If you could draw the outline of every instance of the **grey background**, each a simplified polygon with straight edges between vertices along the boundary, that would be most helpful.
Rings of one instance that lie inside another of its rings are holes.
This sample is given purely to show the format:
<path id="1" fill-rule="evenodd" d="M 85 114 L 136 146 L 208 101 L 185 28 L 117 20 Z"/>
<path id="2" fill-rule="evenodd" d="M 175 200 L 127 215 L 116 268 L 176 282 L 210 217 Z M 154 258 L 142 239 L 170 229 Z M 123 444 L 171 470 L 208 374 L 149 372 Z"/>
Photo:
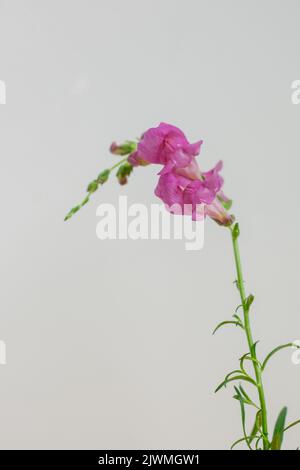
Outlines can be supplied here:
<path id="1" fill-rule="evenodd" d="M 214 386 L 237 365 L 237 358 L 247 351 L 241 331 L 229 328 L 212 337 L 211 332 L 216 323 L 231 316 L 238 301 L 229 233 L 209 220 L 206 224 L 205 247 L 201 252 L 185 252 L 182 241 L 101 241 L 96 238 L 96 208 L 100 202 L 117 202 L 118 194 L 126 194 L 131 202 L 153 203 L 158 168 L 138 169 L 127 187 L 120 188 L 114 180 L 101 189 L 81 213 L 67 224 L 62 223 L 65 212 L 83 197 L 86 184 L 115 159 L 107 151 L 110 141 L 135 137 L 162 120 L 181 126 L 192 141 L 203 138 L 205 142 L 199 160 L 206 170 L 220 158 L 224 159 L 225 190 L 235 201 L 233 209 L 242 227 L 241 245 L 247 289 L 256 295 L 252 313 L 261 357 L 278 344 L 300 338 L 299 253 L 299 131 L 300 107 L 291 103 L 291 81 L 299 79 L 300 1 L 106 0 L 0 1 L 0 77 L 7 85 L 7 105 L 0 105 L 1 203 L 1 302 L 0 337 L 7 345 L 7 366 L 0 366 L 0 448 L 120 448 L 223 449 L 242 435 L 238 403 L 232 400 L 229 388 L 214 396 Z M 290 350 L 280 353 L 266 371 L 265 382 L 272 426 L 281 406 L 288 404 L 290 421 L 300 418 L 299 385 L 300 366 L 292 365 Z M 285 447 L 294 449 L 300 444 L 299 428 L 293 429 L 286 438 Z"/>

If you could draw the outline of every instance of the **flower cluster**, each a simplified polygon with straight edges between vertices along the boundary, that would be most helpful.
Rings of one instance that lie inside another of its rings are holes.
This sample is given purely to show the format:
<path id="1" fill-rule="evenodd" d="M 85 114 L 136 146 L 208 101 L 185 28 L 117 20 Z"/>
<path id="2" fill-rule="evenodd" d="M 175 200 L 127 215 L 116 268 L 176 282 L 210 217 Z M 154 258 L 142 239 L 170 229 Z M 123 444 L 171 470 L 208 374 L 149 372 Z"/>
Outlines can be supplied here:
<path id="1" fill-rule="evenodd" d="M 193 220 L 198 220 L 206 216 L 210 217 L 222 226 L 231 226 L 234 220 L 233 216 L 227 213 L 231 206 L 231 200 L 226 197 L 222 191 L 223 179 L 220 174 L 222 167 L 222 161 L 218 162 L 212 170 L 205 172 L 201 171 L 195 157 L 199 155 L 203 140 L 191 144 L 180 129 L 167 123 L 161 123 L 158 127 L 148 129 L 142 136 L 138 142 L 128 140 L 121 144 L 113 142 L 110 147 L 110 152 L 115 155 L 125 157 L 110 168 L 103 171 L 87 187 L 87 194 L 81 203 L 72 208 L 65 217 L 67 221 L 89 201 L 92 194 L 101 186 L 107 182 L 113 170 L 117 169 L 116 175 L 121 186 L 126 184 L 134 166 L 146 166 L 150 164 L 158 164 L 163 166 L 159 174 L 159 180 L 154 192 L 164 203 L 167 210 L 174 214 L 191 215 Z"/>
<path id="2" fill-rule="evenodd" d="M 136 150 L 129 155 L 128 162 L 133 166 L 152 164 L 162 164 L 162 169 L 159 173 L 159 180 L 154 192 L 165 204 L 169 211 L 176 214 L 191 214 L 194 221 L 204 214 L 209 216 L 221 225 L 230 226 L 234 217 L 227 212 L 232 202 L 222 193 L 223 179 L 220 174 L 222 167 L 221 161 L 211 170 L 207 172 L 201 172 L 195 157 L 200 153 L 202 141 L 191 144 L 180 129 L 170 124 L 162 123 L 157 127 L 147 130 L 138 142 Z"/>

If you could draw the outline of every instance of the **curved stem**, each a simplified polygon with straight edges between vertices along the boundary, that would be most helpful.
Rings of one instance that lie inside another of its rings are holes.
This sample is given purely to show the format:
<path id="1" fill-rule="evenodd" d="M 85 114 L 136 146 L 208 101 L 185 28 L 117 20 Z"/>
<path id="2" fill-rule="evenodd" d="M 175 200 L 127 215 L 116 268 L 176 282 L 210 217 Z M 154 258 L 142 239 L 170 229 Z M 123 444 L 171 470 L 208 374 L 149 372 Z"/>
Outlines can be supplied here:
<path id="1" fill-rule="evenodd" d="M 110 166 L 109 171 L 111 171 L 118 167 L 119 166 L 127 161 L 128 161 L 128 156 L 126 156 L 126 157 L 120 160 L 115 164 L 111 167 Z"/>
<path id="2" fill-rule="evenodd" d="M 64 220 L 65 221 L 69 220 L 74 214 L 80 210 L 83 206 L 89 202 L 91 196 L 98 188 L 99 184 L 103 184 L 108 178 L 108 177 L 111 172 L 122 164 L 129 160 L 127 155 L 126 157 L 120 160 L 115 164 L 111 167 L 106 170 L 103 171 L 107 173 L 107 177 L 102 183 L 99 179 L 100 174 L 97 179 L 98 180 L 94 180 L 91 184 L 95 184 L 95 187 L 91 189 L 87 188 L 87 194 L 83 200 L 76 206 L 71 209 L 65 217 Z"/>
<path id="3" fill-rule="evenodd" d="M 249 314 L 249 305 L 247 305 L 247 299 L 245 291 L 241 263 L 238 241 L 238 237 L 239 233 L 235 233 L 233 228 L 231 226 L 230 229 L 232 238 L 234 255 L 237 274 L 237 284 L 240 294 L 244 316 L 244 327 L 251 356 L 256 360 L 252 361 L 256 379 L 259 398 L 262 416 L 262 422 L 263 444 L 264 450 L 268 450 L 269 446 L 268 435 L 268 429 L 267 414 L 266 403 L 262 379 L 262 373 L 261 368 L 257 360 L 257 358 L 251 330 Z"/>

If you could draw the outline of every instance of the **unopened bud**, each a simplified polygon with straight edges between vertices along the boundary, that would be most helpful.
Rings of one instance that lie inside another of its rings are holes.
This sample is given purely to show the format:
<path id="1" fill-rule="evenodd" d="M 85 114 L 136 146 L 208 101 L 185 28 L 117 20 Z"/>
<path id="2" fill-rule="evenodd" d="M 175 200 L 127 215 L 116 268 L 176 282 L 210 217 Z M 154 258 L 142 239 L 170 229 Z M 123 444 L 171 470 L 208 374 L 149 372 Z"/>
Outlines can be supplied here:
<path id="1" fill-rule="evenodd" d="M 240 234 L 239 225 L 240 224 L 236 223 L 233 228 L 232 233 L 233 235 L 233 239 L 236 240 L 239 236 Z"/>
<path id="2" fill-rule="evenodd" d="M 129 163 L 127 162 L 122 165 L 119 168 L 116 174 L 117 177 L 120 184 L 120 185 L 124 185 L 127 184 L 128 180 L 128 177 L 131 173 L 133 169 L 132 165 Z"/>
<path id="3" fill-rule="evenodd" d="M 90 194 L 91 193 L 95 192 L 98 188 L 98 182 L 95 180 L 93 181 L 88 185 L 87 190 Z"/>
<path id="4" fill-rule="evenodd" d="M 127 155 L 133 152 L 136 148 L 136 142 L 130 141 L 125 141 L 125 142 L 119 145 L 115 142 L 112 143 L 110 147 L 110 152 L 113 154 L 122 156 Z"/>
<path id="5" fill-rule="evenodd" d="M 110 170 L 107 169 L 107 170 L 102 171 L 98 176 L 97 180 L 98 184 L 104 184 L 108 179 L 110 174 Z"/>

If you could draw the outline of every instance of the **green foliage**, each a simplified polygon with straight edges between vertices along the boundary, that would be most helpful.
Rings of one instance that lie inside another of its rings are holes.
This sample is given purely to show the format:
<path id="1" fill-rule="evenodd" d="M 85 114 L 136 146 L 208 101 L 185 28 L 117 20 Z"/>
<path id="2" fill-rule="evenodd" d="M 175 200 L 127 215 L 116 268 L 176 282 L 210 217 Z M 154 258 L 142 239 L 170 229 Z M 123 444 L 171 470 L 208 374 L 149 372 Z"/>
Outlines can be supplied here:
<path id="1" fill-rule="evenodd" d="M 300 424 L 300 420 L 298 420 L 288 425 L 284 430 L 284 432 L 293 427 L 299 424 Z"/>
<path id="2" fill-rule="evenodd" d="M 277 420 L 275 424 L 272 441 L 271 444 L 271 450 L 280 450 L 282 445 L 285 426 L 285 424 L 287 413 L 287 407 L 284 407 L 280 412 L 278 416 Z"/>
<path id="3" fill-rule="evenodd" d="M 258 410 L 258 412 L 256 414 L 255 420 L 251 433 L 249 440 L 249 444 L 251 444 L 254 439 L 256 438 L 258 433 L 260 433 L 262 424 L 262 419 L 261 410 Z"/>
<path id="4" fill-rule="evenodd" d="M 266 357 L 262 364 L 262 371 L 264 370 L 268 362 L 273 355 L 279 351 L 286 348 L 293 347 L 300 349 L 300 346 L 296 344 L 292 343 L 286 343 L 288 344 L 281 345 L 272 350 Z"/>
<path id="5" fill-rule="evenodd" d="M 256 382 L 247 375 L 241 374 L 240 374 L 233 377 L 225 379 L 216 389 L 215 392 L 216 393 L 221 389 L 224 387 L 226 387 L 228 383 L 238 380 L 242 380 L 250 383 L 255 386 L 257 386 Z"/>
<path id="6" fill-rule="evenodd" d="M 251 399 L 244 389 L 240 383 L 239 388 L 240 391 L 244 398 L 244 401 L 245 403 L 254 407 L 257 409 L 259 409 L 259 408 Z M 234 398 L 236 398 L 235 396 Z"/>
<path id="7" fill-rule="evenodd" d="M 214 330 L 212 334 L 214 335 L 218 329 L 225 325 L 232 324 L 236 326 L 238 326 L 242 328 L 243 330 L 244 328 L 241 322 L 239 321 L 224 321 L 220 323 L 219 323 Z"/>
<path id="8" fill-rule="evenodd" d="M 246 422 L 245 406 L 244 399 L 237 386 L 234 387 L 236 394 L 240 403 L 241 412 L 242 424 L 243 431 L 245 440 L 249 449 L 252 450 L 251 447 L 249 440 L 247 436 L 246 429 L 245 420 Z"/>
<path id="9" fill-rule="evenodd" d="M 240 366 L 241 370 L 244 374 L 248 375 L 245 370 L 244 365 L 244 361 L 247 360 L 257 364 L 260 368 L 261 366 L 261 365 L 259 361 L 249 353 L 247 353 L 241 357 L 240 360 Z"/>
<path id="10" fill-rule="evenodd" d="M 249 441 L 251 437 L 252 436 L 247 436 L 242 438 L 241 438 L 234 442 L 231 446 L 230 450 L 233 450 L 235 446 L 236 447 L 239 443 L 245 442 L 245 441 L 249 443 Z M 257 437 L 259 436 L 254 436 Z"/>

